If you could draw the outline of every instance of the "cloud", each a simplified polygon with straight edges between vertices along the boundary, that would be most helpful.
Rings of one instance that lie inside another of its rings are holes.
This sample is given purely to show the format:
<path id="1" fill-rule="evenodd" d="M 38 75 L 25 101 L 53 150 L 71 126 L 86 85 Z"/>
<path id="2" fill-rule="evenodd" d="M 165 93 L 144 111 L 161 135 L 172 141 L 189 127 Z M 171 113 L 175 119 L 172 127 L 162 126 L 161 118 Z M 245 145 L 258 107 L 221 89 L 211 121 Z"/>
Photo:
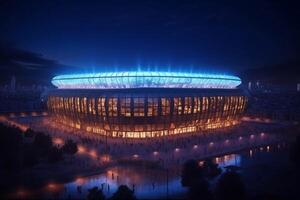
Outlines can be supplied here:
<path id="1" fill-rule="evenodd" d="M 15 47 L 14 45 L 2 42 L 0 45 L 0 68 L 1 72 L 0 77 L 1 82 L 4 83 L 9 80 L 11 76 L 15 75 L 19 80 L 24 80 L 25 82 L 36 83 L 41 83 L 46 84 L 50 83 L 51 77 L 58 71 L 65 68 L 70 67 L 61 64 L 55 60 L 44 58 L 43 55 L 21 49 Z"/>

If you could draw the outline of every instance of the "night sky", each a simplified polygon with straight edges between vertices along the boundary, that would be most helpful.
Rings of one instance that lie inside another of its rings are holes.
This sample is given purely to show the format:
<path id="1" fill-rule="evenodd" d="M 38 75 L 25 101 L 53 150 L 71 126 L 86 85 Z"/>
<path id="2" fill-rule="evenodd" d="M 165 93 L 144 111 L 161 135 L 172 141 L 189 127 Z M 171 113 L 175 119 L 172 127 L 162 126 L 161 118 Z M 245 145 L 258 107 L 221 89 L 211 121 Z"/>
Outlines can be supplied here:
<path id="1" fill-rule="evenodd" d="M 158 70 L 218 72 L 236 74 L 246 69 L 279 64 L 298 60 L 300 53 L 300 15 L 299 6 L 293 1 L 225 1 L 189 1 L 163 0 L 117 1 L 113 0 L 105 1 L 60 1 L 2 0 L 0 4 L 0 64 L 1 70 L 6 71 L 8 76 L 12 74 L 47 74 L 52 75 L 75 71 L 77 72 L 109 70 L 133 70 L 139 67 L 143 70 Z"/>

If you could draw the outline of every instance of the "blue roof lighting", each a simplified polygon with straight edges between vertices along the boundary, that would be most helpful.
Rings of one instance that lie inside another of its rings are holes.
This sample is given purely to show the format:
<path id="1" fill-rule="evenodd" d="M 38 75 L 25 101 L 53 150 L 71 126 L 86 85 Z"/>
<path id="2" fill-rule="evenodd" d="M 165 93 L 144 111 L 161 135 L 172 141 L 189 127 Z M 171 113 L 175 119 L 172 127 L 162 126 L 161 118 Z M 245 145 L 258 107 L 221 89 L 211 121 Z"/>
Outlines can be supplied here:
<path id="1" fill-rule="evenodd" d="M 241 84 L 241 80 L 238 76 L 224 75 L 214 74 L 192 73 L 170 72 L 147 72 L 149 71 L 141 72 L 113 72 L 95 73 L 77 74 L 61 75 L 57 76 L 52 79 L 52 84 L 56 86 L 60 89 L 110 89 L 133 88 L 205 88 L 228 89 L 233 89 Z"/>

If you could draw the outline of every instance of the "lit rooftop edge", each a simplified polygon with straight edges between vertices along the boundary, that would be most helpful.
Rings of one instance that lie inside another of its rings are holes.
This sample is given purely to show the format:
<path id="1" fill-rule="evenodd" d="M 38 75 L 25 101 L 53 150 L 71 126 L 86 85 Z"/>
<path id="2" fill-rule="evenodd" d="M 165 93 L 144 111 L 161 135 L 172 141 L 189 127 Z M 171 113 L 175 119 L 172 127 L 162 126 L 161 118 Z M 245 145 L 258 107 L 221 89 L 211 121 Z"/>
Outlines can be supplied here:
<path id="1" fill-rule="evenodd" d="M 52 84 L 60 89 L 111 89 L 134 88 L 200 88 L 223 89 L 233 89 L 241 84 L 241 80 L 238 76 L 215 74 L 193 73 L 167 72 L 104 72 L 102 73 L 96 73 L 74 74 L 62 75 L 56 76 L 51 80 Z"/>

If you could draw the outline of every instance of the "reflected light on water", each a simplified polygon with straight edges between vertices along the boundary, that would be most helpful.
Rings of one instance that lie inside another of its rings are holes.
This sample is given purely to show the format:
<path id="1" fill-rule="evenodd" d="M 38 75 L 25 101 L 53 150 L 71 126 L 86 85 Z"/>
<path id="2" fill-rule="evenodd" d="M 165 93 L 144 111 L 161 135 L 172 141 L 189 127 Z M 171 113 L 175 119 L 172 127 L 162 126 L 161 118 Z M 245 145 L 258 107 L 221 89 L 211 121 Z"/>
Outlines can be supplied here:
<path id="1" fill-rule="evenodd" d="M 49 183 L 46 187 L 47 190 L 52 191 L 56 191 L 61 189 L 62 187 L 62 185 L 61 184 Z"/>
<path id="2" fill-rule="evenodd" d="M 87 177 L 78 177 L 73 181 L 64 185 L 55 183 L 49 183 L 45 188 L 49 194 L 53 194 L 62 191 L 60 198 L 66 197 L 66 194 L 72 194 L 79 198 L 85 198 L 87 194 L 87 189 L 97 186 L 103 188 L 103 192 L 108 198 L 117 190 L 118 186 L 124 184 L 132 188 L 135 184 L 135 195 L 140 198 L 150 198 L 150 197 L 163 199 L 167 193 L 167 186 L 170 194 L 176 195 L 185 192 L 185 188 L 182 188 L 180 180 L 180 170 L 175 168 L 168 171 L 168 179 L 166 177 L 165 170 L 150 169 L 146 169 L 139 166 L 137 167 L 120 166 L 106 169 L 103 173 Z M 234 166 L 243 167 L 249 162 L 242 162 L 242 159 L 251 160 L 255 160 L 255 157 L 259 155 L 267 155 L 261 152 L 271 150 L 274 146 L 266 146 L 255 149 L 246 150 L 241 153 L 224 155 L 213 158 L 213 162 L 217 163 L 222 168 L 228 166 Z M 201 167 L 205 162 L 201 160 L 197 162 Z M 78 191 L 78 186 L 82 187 L 82 193 Z M 281 143 L 282 150 L 285 147 Z M 132 156 L 139 156 L 137 153 Z M 152 154 L 158 153 L 156 150 Z M 278 145 L 274 145 L 275 148 Z M 168 180 L 168 184 L 165 182 Z M 68 188 L 65 190 L 62 188 Z M 249 152 L 250 158 L 248 155 Z"/>

